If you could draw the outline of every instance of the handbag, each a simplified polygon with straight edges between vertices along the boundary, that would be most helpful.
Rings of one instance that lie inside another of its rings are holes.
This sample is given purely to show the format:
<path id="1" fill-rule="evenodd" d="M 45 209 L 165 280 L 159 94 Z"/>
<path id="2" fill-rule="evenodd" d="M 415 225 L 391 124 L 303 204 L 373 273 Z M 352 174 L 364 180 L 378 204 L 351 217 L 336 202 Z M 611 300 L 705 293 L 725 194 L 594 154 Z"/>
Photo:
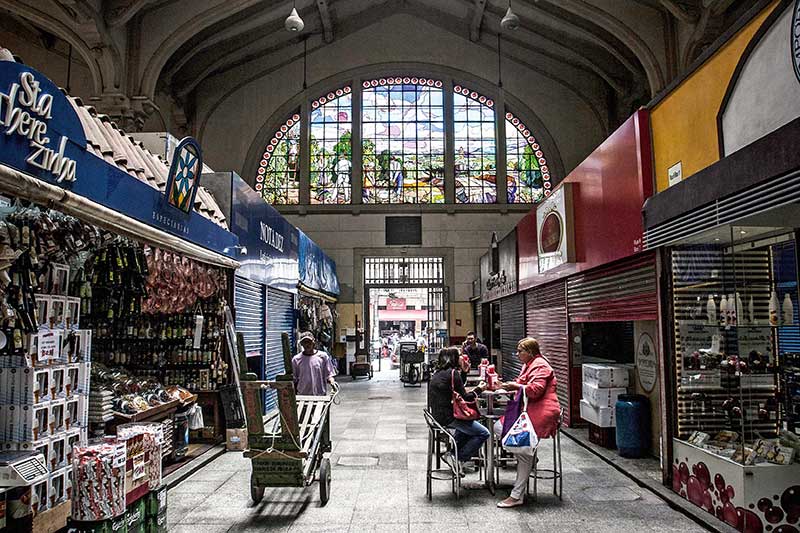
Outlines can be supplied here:
<path id="1" fill-rule="evenodd" d="M 539 441 L 538 437 L 527 414 L 527 395 L 522 390 L 523 404 L 523 410 L 511 428 L 502 440 L 502 445 L 505 450 L 512 454 L 533 456 Z"/>
<path id="2" fill-rule="evenodd" d="M 452 396 L 453 414 L 454 418 L 459 420 L 472 421 L 476 420 L 480 418 L 480 414 L 478 410 L 476 401 L 466 401 L 454 388 L 454 381 L 455 369 L 451 374 L 451 384 Z"/>
<path id="3" fill-rule="evenodd" d="M 524 393 L 524 389 L 520 389 L 507 404 L 503 417 L 503 423 L 501 435 L 501 438 L 506 436 L 515 423 L 521 412 L 522 404 L 522 396 Z"/>

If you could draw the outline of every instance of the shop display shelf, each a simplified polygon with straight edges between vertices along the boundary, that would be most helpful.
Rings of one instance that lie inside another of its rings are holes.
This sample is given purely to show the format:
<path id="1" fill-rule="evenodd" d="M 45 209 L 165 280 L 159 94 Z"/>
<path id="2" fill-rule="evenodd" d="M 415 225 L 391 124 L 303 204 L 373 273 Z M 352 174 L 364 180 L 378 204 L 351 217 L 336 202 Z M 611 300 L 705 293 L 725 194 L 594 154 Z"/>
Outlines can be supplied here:
<path id="1" fill-rule="evenodd" d="M 175 399 L 171 401 L 144 411 L 131 415 L 115 412 L 114 413 L 115 418 L 125 422 L 138 422 L 151 420 L 164 414 L 168 414 L 172 411 L 176 410 L 181 404 L 180 400 Z"/>

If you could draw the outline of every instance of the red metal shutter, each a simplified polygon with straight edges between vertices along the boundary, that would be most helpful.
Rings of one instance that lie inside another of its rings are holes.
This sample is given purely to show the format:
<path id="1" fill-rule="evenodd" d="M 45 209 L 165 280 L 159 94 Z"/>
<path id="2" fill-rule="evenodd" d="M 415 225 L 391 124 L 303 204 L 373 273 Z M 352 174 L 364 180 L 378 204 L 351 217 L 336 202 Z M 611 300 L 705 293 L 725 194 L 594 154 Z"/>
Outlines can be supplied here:
<path id="1" fill-rule="evenodd" d="M 527 311 L 526 331 L 528 336 L 534 337 L 539 341 L 542 352 L 548 360 L 553 368 L 557 379 L 557 392 L 565 417 L 564 423 L 569 426 L 572 420 L 578 419 L 577 409 L 578 405 L 570 400 L 570 380 L 571 364 L 568 343 L 566 297 L 565 281 L 561 281 L 532 289 L 525 293 L 525 303 Z"/>
<path id="2" fill-rule="evenodd" d="M 657 320 L 657 287 L 655 257 L 651 252 L 570 278 L 567 283 L 567 295 L 569 307 L 569 318 L 571 322 L 631 321 L 638 320 Z"/>

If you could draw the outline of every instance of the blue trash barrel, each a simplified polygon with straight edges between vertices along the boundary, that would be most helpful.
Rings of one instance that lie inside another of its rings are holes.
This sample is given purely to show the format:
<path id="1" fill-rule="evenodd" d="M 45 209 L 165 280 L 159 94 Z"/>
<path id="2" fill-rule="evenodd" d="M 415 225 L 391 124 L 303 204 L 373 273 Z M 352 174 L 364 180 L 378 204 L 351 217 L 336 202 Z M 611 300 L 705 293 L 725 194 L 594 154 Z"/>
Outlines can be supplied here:
<path id="1" fill-rule="evenodd" d="M 650 411 L 649 400 L 642 395 L 626 394 L 619 396 L 615 405 L 616 429 L 616 441 L 619 455 L 631 458 L 640 458 L 646 455 L 650 447 L 651 438 Z"/>

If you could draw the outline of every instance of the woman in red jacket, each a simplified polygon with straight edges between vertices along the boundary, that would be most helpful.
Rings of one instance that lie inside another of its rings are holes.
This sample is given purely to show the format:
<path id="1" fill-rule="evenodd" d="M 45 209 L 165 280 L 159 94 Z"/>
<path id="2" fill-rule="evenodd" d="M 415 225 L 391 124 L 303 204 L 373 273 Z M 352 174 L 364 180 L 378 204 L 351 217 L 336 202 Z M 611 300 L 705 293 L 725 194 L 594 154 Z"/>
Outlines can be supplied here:
<path id="1" fill-rule="evenodd" d="M 515 381 L 503 383 L 502 388 L 510 391 L 520 391 L 528 397 L 527 413 L 539 439 L 547 438 L 553 436 L 557 430 L 561 409 L 556 393 L 556 380 L 553 369 L 541 353 L 538 341 L 529 337 L 518 342 L 517 355 L 523 365 L 519 376 Z M 515 507 L 524 504 L 524 493 L 533 465 L 534 457 L 520 454 L 517 456 L 517 476 L 510 497 L 498 503 L 498 507 Z M 500 420 L 495 426 L 495 433 L 500 436 L 504 424 Z M 522 404 L 521 394 L 518 392 L 515 398 Z"/>

